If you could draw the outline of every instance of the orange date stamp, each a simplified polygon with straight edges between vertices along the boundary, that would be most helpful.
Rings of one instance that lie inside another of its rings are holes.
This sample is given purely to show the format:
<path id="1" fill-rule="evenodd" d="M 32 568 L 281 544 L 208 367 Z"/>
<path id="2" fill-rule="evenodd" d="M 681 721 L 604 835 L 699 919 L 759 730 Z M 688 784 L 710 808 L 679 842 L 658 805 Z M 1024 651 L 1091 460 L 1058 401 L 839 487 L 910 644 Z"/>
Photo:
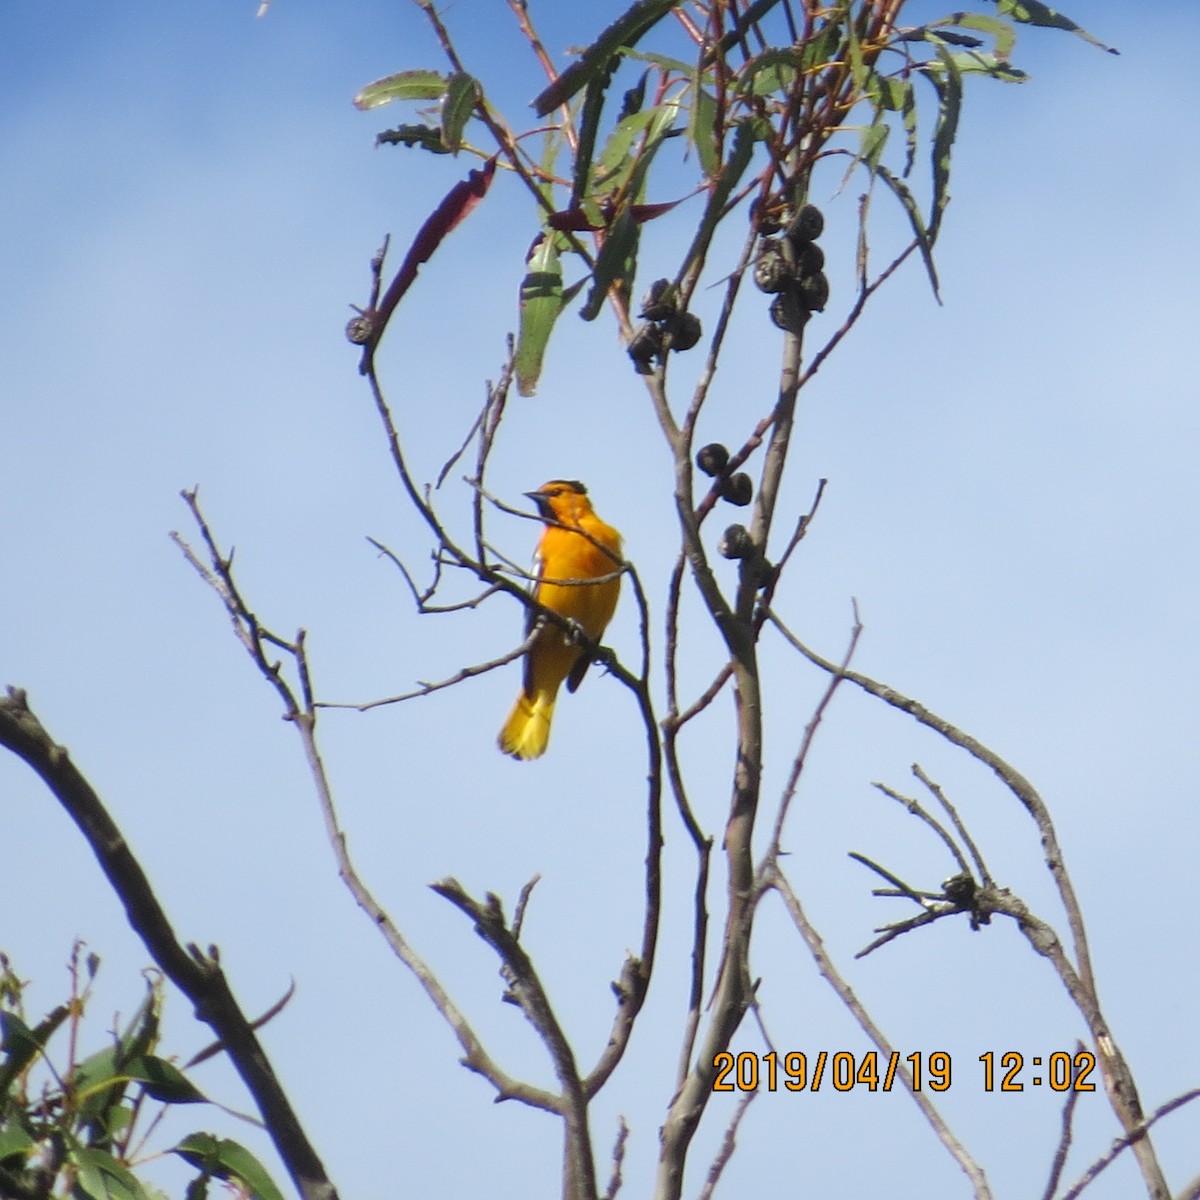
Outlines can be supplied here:
<path id="1" fill-rule="evenodd" d="M 715 1092 L 777 1090 L 818 1092 L 823 1086 L 843 1093 L 860 1087 L 870 1091 L 891 1091 L 897 1080 L 904 1086 L 904 1074 L 899 1071 L 903 1062 L 913 1090 L 947 1091 L 951 1083 L 951 1058 L 945 1051 L 915 1052 L 902 1057 L 898 1050 L 884 1056 L 874 1050 L 855 1055 L 848 1051 L 820 1051 L 808 1054 L 796 1050 L 781 1055 L 773 1051 L 761 1054 L 721 1052 L 714 1057 L 715 1077 L 711 1088 Z"/>
<path id="2" fill-rule="evenodd" d="M 823 1050 L 811 1053 L 792 1051 L 787 1053 L 721 1052 L 714 1057 L 712 1092 L 801 1091 L 817 1092 L 823 1088 L 845 1093 L 856 1089 L 890 1092 L 897 1083 L 914 1091 L 946 1092 L 952 1084 L 951 1054 L 939 1050 L 911 1053 L 868 1051 L 859 1053 Z M 1091 1051 L 1079 1049 L 1072 1053 L 1059 1051 L 1043 1055 L 1027 1056 L 1014 1050 L 999 1054 L 990 1050 L 979 1056 L 984 1091 L 1019 1092 L 1045 1086 L 1056 1092 L 1094 1092 L 1097 1086 L 1089 1079 L 1097 1063 Z"/>

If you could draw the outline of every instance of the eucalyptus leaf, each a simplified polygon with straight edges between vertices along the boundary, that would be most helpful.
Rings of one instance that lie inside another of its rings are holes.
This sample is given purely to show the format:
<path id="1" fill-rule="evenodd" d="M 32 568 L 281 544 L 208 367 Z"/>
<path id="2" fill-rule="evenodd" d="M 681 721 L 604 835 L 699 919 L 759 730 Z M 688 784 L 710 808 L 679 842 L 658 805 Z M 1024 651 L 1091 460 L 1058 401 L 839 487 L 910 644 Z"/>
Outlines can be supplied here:
<path id="1" fill-rule="evenodd" d="M 616 217 L 607 232 L 604 243 L 596 260 L 591 286 L 580 315 L 586 321 L 594 320 L 600 311 L 610 288 L 620 277 L 627 281 L 631 279 L 635 262 L 638 233 L 637 226 L 626 206 Z"/>
<path id="2" fill-rule="evenodd" d="M 453 154 L 462 147 L 462 134 L 479 98 L 480 87 L 476 79 L 465 72 L 456 72 L 447 79 L 441 114 L 441 133 L 444 144 Z"/>
<path id="3" fill-rule="evenodd" d="M 1043 27 L 1058 29 L 1073 33 L 1099 48 L 1111 54 L 1119 54 L 1118 50 L 1101 42 L 1069 18 L 1037 0 L 997 0 L 1000 13 L 1022 23 Z"/>
<path id="4" fill-rule="evenodd" d="M 231 1180 L 244 1186 L 256 1200 L 284 1200 L 282 1195 L 261 1163 L 244 1147 L 229 1139 L 218 1139 L 214 1135 L 200 1132 L 191 1134 L 171 1151 L 191 1164 L 219 1179 Z"/>
<path id="5" fill-rule="evenodd" d="M 528 259 L 526 274 L 521 284 L 519 329 L 514 358 L 514 368 L 519 395 L 533 396 L 542 370 L 545 351 L 555 324 L 564 307 L 561 264 L 556 235 L 546 232 Z"/>
<path id="6" fill-rule="evenodd" d="M 441 98 L 446 89 L 446 77 L 437 72 L 428 70 L 409 70 L 382 78 L 364 87 L 353 99 L 354 106 L 365 111 L 399 100 L 432 100 Z"/>
<path id="7" fill-rule="evenodd" d="M 909 188 L 883 165 L 879 165 L 876 170 L 875 177 L 884 181 L 900 202 L 906 213 L 912 226 L 935 298 L 940 302 L 940 291 L 937 273 L 932 254 L 932 244 L 919 207 Z"/>
<path id="8" fill-rule="evenodd" d="M 534 100 L 533 107 L 538 116 L 543 116 L 567 101 L 606 69 L 613 55 L 624 48 L 633 46 L 674 8 L 681 4 L 683 0 L 639 0 L 599 35 L 595 42 L 548 87 Z"/>
<path id="9" fill-rule="evenodd" d="M 420 124 L 407 124 L 376 134 L 376 145 L 392 144 L 410 147 L 416 146 L 436 154 L 447 154 L 451 152 L 444 140 L 442 129 Z"/>

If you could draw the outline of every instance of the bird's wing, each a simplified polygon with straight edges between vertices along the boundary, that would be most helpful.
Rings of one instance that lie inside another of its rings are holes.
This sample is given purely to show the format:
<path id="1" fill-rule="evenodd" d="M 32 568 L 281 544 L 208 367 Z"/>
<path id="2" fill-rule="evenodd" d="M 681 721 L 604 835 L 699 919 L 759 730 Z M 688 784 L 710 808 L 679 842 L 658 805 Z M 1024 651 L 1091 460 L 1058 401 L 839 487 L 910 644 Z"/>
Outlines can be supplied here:
<path id="1" fill-rule="evenodd" d="M 531 577 L 527 589 L 530 595 L 536 598 L 540 582 L 544 574 L 545 565 L 540 544 L 534 554 L 529 573 Z M 523 687 L 526 694 L 531 696 L 533 689 L 533 649 L 525 654 L 523 676 Z M 524 638 L 528 639 L 541 617 L 537 610 L 531 606 L 526 606 Z"/>

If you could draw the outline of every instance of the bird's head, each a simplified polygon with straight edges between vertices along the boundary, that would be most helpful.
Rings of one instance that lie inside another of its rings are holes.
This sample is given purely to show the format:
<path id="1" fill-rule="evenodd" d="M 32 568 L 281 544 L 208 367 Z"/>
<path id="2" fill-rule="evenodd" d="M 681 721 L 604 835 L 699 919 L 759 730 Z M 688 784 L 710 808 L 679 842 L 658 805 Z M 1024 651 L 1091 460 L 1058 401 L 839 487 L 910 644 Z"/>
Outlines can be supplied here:
<path id="1" fill-rule="evenodd" d="M 592 512 L 585 485 L 578 480 L 551 480 L 532 492 L 524 494 L 536 504 L 539 513 L 544 520 L 570 525 L 577 524 L 580 518 Z"/>

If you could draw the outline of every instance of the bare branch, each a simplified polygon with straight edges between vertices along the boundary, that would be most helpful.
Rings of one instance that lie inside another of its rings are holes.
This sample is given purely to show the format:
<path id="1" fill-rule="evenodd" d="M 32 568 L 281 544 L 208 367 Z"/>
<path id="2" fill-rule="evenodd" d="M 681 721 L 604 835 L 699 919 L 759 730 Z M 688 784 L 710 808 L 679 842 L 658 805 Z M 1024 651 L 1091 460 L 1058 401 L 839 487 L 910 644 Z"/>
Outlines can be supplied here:
<path id="1" fill-rule="evenodd" d="M 566 1177 L 573 1186 L 565 1190 L 564 1195 L 580 1194 L 581 1199 L 597 1195 L 587 1115 L 587 1097 L 576 1066 L 575 1057 L 532 962 L 506 924 L 499 898 L 489 893 L 486 906 L 473 899 L 456 880 L 449 878 L 431 885 L 432 889 L 473 919 L 476 933 L 494 949 L 502 963 L 501 973 L 509 987 L 506 996 L 516 1003 L 535 1029 L 550 1055 L 563 1091 L 554 1108 L 563 1116 L 566 1128 Z"/>

